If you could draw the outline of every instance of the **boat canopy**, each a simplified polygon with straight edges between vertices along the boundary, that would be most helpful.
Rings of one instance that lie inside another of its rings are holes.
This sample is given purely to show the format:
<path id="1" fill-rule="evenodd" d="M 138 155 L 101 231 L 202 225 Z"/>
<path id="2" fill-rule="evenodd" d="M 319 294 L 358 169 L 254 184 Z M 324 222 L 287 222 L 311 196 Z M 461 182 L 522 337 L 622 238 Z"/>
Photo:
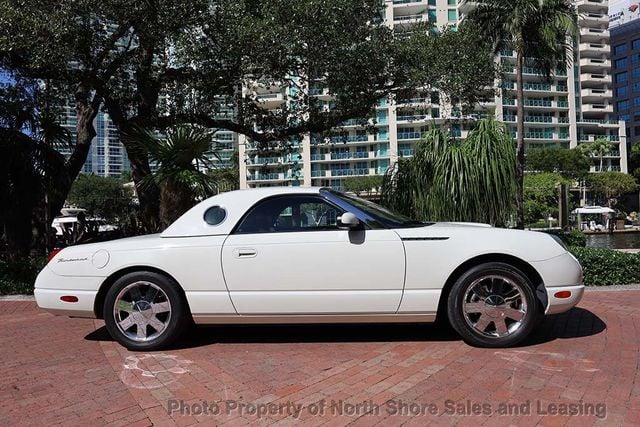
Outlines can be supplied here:
<path id="1" fill-rule="evenodd" d="M 572 211 L 572 213 L 577 214 L 606 214 L 616 212 L 612 209 L 607 207 L 595 206 L 587 206 L 579 208 L 578 208 Z"/>

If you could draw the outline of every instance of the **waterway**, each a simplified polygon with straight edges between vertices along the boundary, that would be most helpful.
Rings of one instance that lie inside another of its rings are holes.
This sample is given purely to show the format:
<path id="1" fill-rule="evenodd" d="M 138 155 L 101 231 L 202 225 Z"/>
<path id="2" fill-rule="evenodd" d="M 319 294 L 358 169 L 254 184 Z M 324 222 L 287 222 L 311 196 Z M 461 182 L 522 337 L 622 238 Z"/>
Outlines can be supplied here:
<path id="1" fill-rule="evenodd" d="M 621 249 L 640 249 L 640 232 L 626 233 L 617 233 L 611 234 L 604 232 L 605 233 L 590 234 L 586 236 L 587 240 L 587 246 L 590 247 L 606 248 Z"/>

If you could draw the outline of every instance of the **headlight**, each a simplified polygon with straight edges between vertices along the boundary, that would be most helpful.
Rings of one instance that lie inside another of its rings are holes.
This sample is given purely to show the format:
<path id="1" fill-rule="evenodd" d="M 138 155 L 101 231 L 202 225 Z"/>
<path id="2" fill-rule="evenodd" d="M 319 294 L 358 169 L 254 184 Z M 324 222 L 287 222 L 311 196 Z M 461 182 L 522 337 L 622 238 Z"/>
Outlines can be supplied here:
<path id="1" fill-rule="evenodd" d="M 556 235 L 550 234 L 551 237 L 562 247 L 567 251 L 569 251 L 568 247 L 565 243 L 560 237 Z"/>

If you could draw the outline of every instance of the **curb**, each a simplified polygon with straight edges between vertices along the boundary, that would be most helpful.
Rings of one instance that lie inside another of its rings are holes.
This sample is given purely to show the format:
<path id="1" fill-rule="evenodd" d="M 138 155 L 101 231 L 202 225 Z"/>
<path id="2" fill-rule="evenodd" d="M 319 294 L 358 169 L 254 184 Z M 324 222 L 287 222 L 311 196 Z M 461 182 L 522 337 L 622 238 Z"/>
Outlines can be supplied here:
<path id="1" fill-rule="evenodd" d="M 630 284 L 628 285 L 621 285 L 599 286 L 585 286 L 585 291 L 601 292 L 610 291 L 615 292 L 628 290 L 632 291 L 636 290 L 640 290 L 640 284 Z"/>
<path id="2" fill-rule="evenodd" d="M 33 295 L 3 295 L 5 296 L 0 296 L 0 301 L 34 301 L 35 299 Z"/>

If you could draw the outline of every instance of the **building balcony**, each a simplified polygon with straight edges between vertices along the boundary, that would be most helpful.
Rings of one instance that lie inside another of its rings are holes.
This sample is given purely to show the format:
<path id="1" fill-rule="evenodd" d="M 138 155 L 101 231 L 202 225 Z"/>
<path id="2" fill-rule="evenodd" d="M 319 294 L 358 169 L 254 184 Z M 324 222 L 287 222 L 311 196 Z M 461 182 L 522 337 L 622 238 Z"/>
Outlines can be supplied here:
<path id="1" fill-rule="evenodd" d="M 369 168 L 359 168 L 355 169 L 334 169 L 330 171 L 330 177 L 356 176 L 360 176 L 369 175 L 371 171 Z"/>
<path id="2" fill-rule="evenodd" d="M 393 0 L 393 10 L 395 16 L 410 15 L 415 15 L 419 14 L 429 7 L 429 3 L 428 0 Z"/>
<path id="3" fill-rule="evenodd" d="M 609 39 L 609 31 L 608 29 L 589 27 L 580 27 L 580 40 L 586 42 L 591 42 L 589 41 L 598 42 L 598 41 L 603 42 Z"/>
<path id="4" fill-rule="evenodd" d="M 581 110 L 584 113 L 613 113 L 613 104 L 596 103 L 592 104 L 588 103 L 583 103 Z"/>
<path id="5" fill-rule="evenodd" d="M 554 117 L 552 116 L 543 116 L 525 115 L 524 120 L 525 123 L 534 125 L 539 124 L 546 125 L 560 122 Z M 503 120 L 506 122 L 516 122 L 516 115 L 508 114 L 503 116 Z"/>
<path id="6" fill-rule="evenodd" d="M 607 101 L 612 99 L 613 93 L 611 89 L 595 88 L 586 88 L 581 90 L 580 94 L 584 104 L 590 103 L 587 101 Z"/>
<path id="7" fill-rule="evenodd" d="M 531 139 L 536 140 L 550 140 L 554 139 L 554 135 L 553 132 L 540 132 L 530 131 L 524 133 L 524 139 L 531 140 Z"/>
<path id="8" fill-rule="evenodd" d="M 254 158 L 249 158 L 246 163 L 247 167 L 260 167 L 266 165 L 274 165 L 289 164 L 300 160 L 295 160 L 290 157 L 256 157 Z"/>
<path id="9" fill-rule="evenodd" d="M 261 174 L 256 174 L 248 175 L 247 177 L 247 181 L 252 181 L 250 182 L 259 181 L 283 181 L 285 178 L 284 173 L 259 173 Z"/>
<path id="10" fill-rule="evenodd" d="M 608 13 L 608 0 L 578 0 L 574 2 L 580 13 L 589 12 L 603 13 L 604 14 Z"/>
<path id="11" fill-rule="evenodd" d="M 620 172 L 621 170 L 620 166 L 612 165 L 603 165 L 602 169 L 601 170 L 599 165 L 595 165 L 597 166 L 591 166 L 590 168 L 590 172 L 594 173 L 595 172 L 606 172 L 611 171 Z"/>
<path id="12" fill-rule="evenodd" d="M 400 140 L 416 140 L 421 139 L 423 133 L 419 132 L 402 132 L 398 131 L 397 135 L 397 139 Z"/>
<path id="13" fill-rule="evenodd" d="M 583 86 L 587 85 L 604 85 L 612 83 L 612 78 L 610 74 L 602 73 L 581 73 L 580 77 L 580 81 Z"/>
<path id="14" fill-rule="evenodd" d="M 584 42 L 579 44 L 579 50 L 581 54 L 583 53 L 587 54 L 596 55 L 610 55 L 610 48 L 608 44 L 601 43 L 589 42 L 590 43 Z"/>
<path id="15" fill-rule="evenodd" d="M 423 97 L 416 97 L 412 98 L 398 99 L 398 105 L 414 105 L 431 104 L 431 100 L 429 98 Z"/>
<path id="16" fill-rule="evenodd" d="M 540 94 L 548 95 L 550 93 L 548 92 L 567 93 L 569 88 L 563 84 L 559 84 L 553 85 L 546 83 L 525 82 L 523 85 L 524 92 L 530 92 L 537 95 Z M 515 82 L 506 82 L 501 86 L 506 90 L 515 90 Z"/>
<path id="17" fill-rule="evenodd" d="M 586 26 L 609 26 L 609 19 L 607 13 L 589 12 L 583 12 L 579 17 L 579 24 Z"/>
<path id="18" fill-rule="evenodd" d="M 427 22 L 429 21 L 429 15 L 426 13 L 415 13 L 417 14 L 401 15 L 394 15 L 393 20 L 394 25 L 408 26 L 412 25 L 416 23 Z"/>
<path id="19" fill-rule="evenodd" d="M 366 143 L 370 141 L 368 135 L 349 135 L 344 137 L 340 136 L 329 137 L 325 138 L 317 138 L 315 137 L 311 139 L 311 143 L 314 145 L 330 144 L 353 143 L 363 142 Z"/>
<path id="20" fill-rule="evenodd" d="M 257 94 L 257 104 L 262 107 L 269 109 L 276 108 L 285 102 L 284 95 L 281 93 L 263 93 L 261 94 Z"/>
<path id="21" fill-rule="evenodd" d="M 355 151 L 357 152 L 348 152 L 334 153 L 330 153 L 330 160 L 334 160 L 355 159 L 366 159 L 370 157 L 369 152 L 367 151 L 361 152 L 363 151 L 359 152 Z"/>
<path id="22" fill-rule="evenodd" d="M 610 59 L 598 58 L 582 58 L 579 63 L 581 71 L 587 72 L 588 71 L 597 71 L 610 70 L 611 66 L 611 62 Z"/>
<path id="23" fill-rule="evenodd" d="M 610 135 L 588 134 L 580 134 L 578 138 L 579 142 L 592 142 L 596 140 L 597 139 L 604 139 L 611 142 L 619 142 L 619 139 L 620 140 L 618 135 Z"/>
<path id="24" fill-rule="evenodd" d="M 401 115 L 399 114 L 396 119 L 397 123 L 402 123 L 418 121 L 430 120 L 431 118 L 429 115 L 425 114 L 405 115 Z"/>

